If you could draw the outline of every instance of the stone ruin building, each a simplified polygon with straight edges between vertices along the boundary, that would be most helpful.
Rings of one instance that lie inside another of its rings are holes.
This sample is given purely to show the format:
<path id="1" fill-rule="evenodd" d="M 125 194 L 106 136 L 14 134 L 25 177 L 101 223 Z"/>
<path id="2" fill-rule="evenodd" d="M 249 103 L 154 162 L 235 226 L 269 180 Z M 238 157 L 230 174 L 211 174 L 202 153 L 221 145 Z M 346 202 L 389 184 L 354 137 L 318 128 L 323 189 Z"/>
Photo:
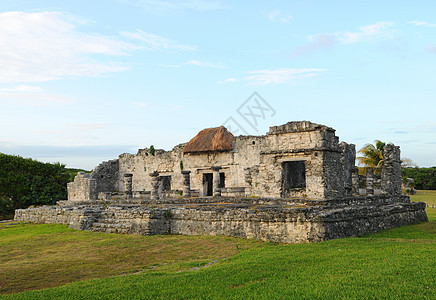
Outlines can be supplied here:
<path id="1" fill-rule="evenodd" d="M 178 145 L 170 151 L 146 149 L 140 149 L 137 154 L 121 154 L 117 159 L 102 163 L 89 174 L 79 173 L 73 182 L 68 184 L 68 201 L 59 201 L 57 205 L 17 210 L 15 216 L 16 220 L 40 223 L 54 223 L 69 224 L 71 228 L 96 231 L 150 235 L 157 234 L 225 235 L 281 242 L 312 242 L 371 233 L 387 228 L 426 221 L 425 203 L 411 203 L 409 197 L 402 195 L 400 148 L 388 143 L 384 150 L 384 163 L 380 177 L 376 177 L 372 168 L 367 168 L 366 176 L 359 175 L 355 165 L 356 155 L 355 145 L 339 141 L 333 128 L 305 121 L 270 127 L 268 134 L 261 136 L 233 136 L 224 126 L 205 129 L 187 143 Z"/>

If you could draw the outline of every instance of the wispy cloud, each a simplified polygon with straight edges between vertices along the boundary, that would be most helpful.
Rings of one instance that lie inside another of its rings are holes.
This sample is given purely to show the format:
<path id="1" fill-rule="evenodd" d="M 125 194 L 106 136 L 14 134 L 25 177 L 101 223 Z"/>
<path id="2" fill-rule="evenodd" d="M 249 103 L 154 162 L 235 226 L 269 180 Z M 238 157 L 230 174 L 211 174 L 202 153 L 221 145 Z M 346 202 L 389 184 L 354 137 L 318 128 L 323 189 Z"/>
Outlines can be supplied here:
<path id="1" fill-rule="evenodd" d="M 309 42 L 306 44 L 298 47 L 291 51 L 291 56 L 297 56 L 310 53 L 313 52 L 329 47 L 333 45 L 337 42 L 335 36 L 330 34 L 319 34 L 321 35 L 311 36 L 309 38 Z"/>
<path id="2" fill-rule="evenodd" d="M 345 44 L 349 44 L 353 43 L 374 41 L 377 40 L 391 38 L 394 36 L 394 31 L 391 27 L 395 24 L 392 22 L 378 22 L 372 25 L 360 26 L 359 31 L 353 32 L 345 31 L 347 32 L 340 32 L 335 34 L 339 42 Z"/>
<path id="3" fill-rule="evenodd" d="M 25 85 L 20 85 L 16 86 L 7 88 L 0 88 L 0 93 L 5 92 L 42 92 L 45 90 L 41 88 L 41 87 Z"/>
<path id="4" fill-rule="evenodd" d="M 180 43 L 157 35 L 145 32 L 141 30 L 137 30 L 133 32 L 121 32 L 122 36 L 141 42 L 141 46 L 148 50 L 157 51 L 164 51 L 168 50 L 179 51 L 191 51 L 196 50 L 196 47 L 191 45 Z"/>
<path id="5" fill-rule="evenodd" d="M 267 16 L 270 21 L 282 23 L 287 23 L 294 17 L 290 14 L 284 13 L 279 10 L 274 10 L 270 12 L 269 12 Z"/>
<path id="6" fill-rule="evenodd" d="M 239 80 L 236 78 L 230 78 L 220 81 L 218 81 L 217 84 L 223 84 L 232 82 L 236 82 Z"/>
<path id="7" fill-rule="evenodd" d="M 308 38 L 308 43 L 301 46 L 297 47 L 291 51 L 291 56 L 296 56 L 306 54 L 330 47 L 336 44 L 352 44 L 366 42 L 372 42 L 387 39 L 393 39 L 395 31 L 392 27 L 394 26 L 394 22 L 377 22 L 376 24 L 361 26 L 358 31 L 347 31 L 328 33 L 324 33 L 316 35 L 310 35 Z"/>
<path id="8" fill-rule="evenodd" d="M 0 103 L 6 103 L 14 105 L 35 106 L 45 106 L 55 104 L 66 104 L 74 102 L 72 99 L 59 95 L 49 93 L 40 87 L 35 86 L 21 85 L 5 88 L 0 88 Z"/>
<path id="9" fill-rule="evenodd" d="M 217 84 L 220 84 L 238 81 L 241 80 L 251 85 L 260 85 L 277 84 L 288 83 L 293 82 L 299 79 L 316 76 L 318 76 L 321 72 L 326 71 L 326 69 L 304 68 L 282 68 L 278 69 L 268 69 L 251 71 L 245 72 L 252 75 L 244 77 L 240 79 L 235 78 L 231 78 L 221 81 L 217 82 Z"/>
<path id="10" fill-rule="evenodd" d="M 166 65 L 162 65 L 166 67 L 177 68 L 188 65 L 198 66 L 198 67 L 217 68 L 226 68 L 228 67 L 224 65 L 219 63 L 214 63 L 206 61 L 190 60 L 180 64 Z"/>
<path id="11" fill-rule="evenodd" d="M 181 11 L 186 10 L 206 11 L 220 9 L 225 7 L 221 1 L 192 0 L 118 0 L 121 2 L 139 7 L 147 11 L 160 14 L 170 14 L 177 13 Z"/>
<path id="12" fill-rule="evenodd" d="M 260 85 L 275 84 L 279 84 L 293 81 L 297 79 L 308 77 L 318 76 L 322 72 L 327 70 L 325 69 L 303 68 L 280 68 L 282 69 L 267 70 L 269 69 L 252 71 L 246 72 L 253 75 L 244 78 L 244 80 L 249 82 L 251 84 Z"/>
<path id="13" fill-rule="evenodd" d="M 119 36 L 107 36 L 96 33 L 91 33 L 79 30 L 90 22 L 68 14 L 57 12 L 24 12 L 16 11 L 0 13 L 0 83 L 39 82 L 75 77 L 90 77 L 101 76 L 109 73 L 123 71 L 130 69 L 127 64 L 112 60 L 116 57 L 129 55 L 134 51 L 142 50 L 161 51 L 188 51 L 195 50 L 194 46 L 180 43 L 152 34 L 138 30 L 134 32 L 124 32 Z"/>
<path id="14" fill-rule="evenodd" d="M 432 27 L 436 27 L 436 24 L 434 23 L 430 23 L 426 21 L 421 21 L 413 20 L 415 21 L 410 21 L 407 23 L 412 24 L 417 26 Z"/>
<path id="15" fill-rule="evenodd" d="M 55 12 L 14 12 L 0 13 L 0 49 L 0 82 L 38 82 L 58 79 L 64 77 L 94 76 L 126 70 L 127 66 L 121 63 L 100 61 L 90 56 L 97 54 L 112 56 L 126 55 L 130 51 L 138 47 L 133 44 L 124 42 L 117 38 L 78 31 L 77 27 L 82 21 L 76 21 L 73 16 Z"/>

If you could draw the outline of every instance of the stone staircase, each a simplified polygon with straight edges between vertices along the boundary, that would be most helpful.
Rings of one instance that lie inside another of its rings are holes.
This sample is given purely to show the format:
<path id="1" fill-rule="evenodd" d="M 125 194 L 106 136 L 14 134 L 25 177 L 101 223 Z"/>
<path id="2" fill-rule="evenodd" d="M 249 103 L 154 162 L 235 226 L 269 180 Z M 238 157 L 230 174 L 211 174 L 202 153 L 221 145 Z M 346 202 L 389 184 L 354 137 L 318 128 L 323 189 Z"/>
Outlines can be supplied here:
<path id="1" fill-rule="evenodd" d="M 125 210 L 119 207 L 108 207 L 99 213 L 95 218 L 93 224 L 87 229 L 91 231 L 109 233 L 128 234 L 132 234 L 151 235 L 148 224 L 148 215 L 144 214 L 136 215 L 131 213 L 131 211 Z"/>

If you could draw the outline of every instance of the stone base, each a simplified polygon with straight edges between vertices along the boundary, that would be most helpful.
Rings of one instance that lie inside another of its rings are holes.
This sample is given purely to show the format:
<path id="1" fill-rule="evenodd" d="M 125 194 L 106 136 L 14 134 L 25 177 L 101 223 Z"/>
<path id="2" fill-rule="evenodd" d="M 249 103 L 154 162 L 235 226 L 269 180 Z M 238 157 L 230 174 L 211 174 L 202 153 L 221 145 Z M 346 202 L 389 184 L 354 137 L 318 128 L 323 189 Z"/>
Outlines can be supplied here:
<path id="1" fill-rule="evenodd" d="M 78 202 L 63 202 L 61 206 L 46 206 L 37 208 L 19 209 L 15 211 L 15 220 L 37 223 L 48 223 L 67 224 L 74 229 L 118 233 L 149 235 L 162 234 L 219 235 L 259 239 L 267 241 L 290 243 L 315 242 L 338 238 L 364 235 L 377 232 L 388 228 L 428 221 L 425 211 L 425 202 L 411 203 L 407 196 L 371 196 L 319 201 L 311 200 L 232 198 L 204 198 L 176 199 L 154 202 L 142 200 L 140 204 L 136 201 L 120 203 L 103 202 L 99 201 L 82 203 Z"/>

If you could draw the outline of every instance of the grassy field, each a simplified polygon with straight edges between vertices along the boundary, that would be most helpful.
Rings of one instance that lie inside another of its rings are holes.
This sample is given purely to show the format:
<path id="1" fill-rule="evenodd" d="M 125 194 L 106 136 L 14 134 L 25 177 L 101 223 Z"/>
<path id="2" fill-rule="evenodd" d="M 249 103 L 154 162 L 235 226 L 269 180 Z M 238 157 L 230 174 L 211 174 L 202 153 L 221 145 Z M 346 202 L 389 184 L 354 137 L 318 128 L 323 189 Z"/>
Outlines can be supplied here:
<path id="1" fill-rule="evenodd" d="M 436 207 L 427 209 L 430 222 L 396 228 L 365 237 L 340 239 L 320 243 L 288 245 L 224 237 L 158 236 L 147 237 L 96 233 L 71 230 L 61 225 L 34 225 L 30 224 L 0 225 L 0 289 L 5 299 L 58 299 L 93 298 L 107 299 L 122 298 L 170 298 L 174 299 L 195 298 L 294 298 L 317 299 L 350 298 L 434 299 L 436 271 Z M 413 201 L 425 200 L 429 205 L 436 204 L 436 191 L 421 191 L 412 197 Z M 36 291 L 25 290 L 55 287 Z M 201 268 L 214 261 L 213 265 Z"/>

